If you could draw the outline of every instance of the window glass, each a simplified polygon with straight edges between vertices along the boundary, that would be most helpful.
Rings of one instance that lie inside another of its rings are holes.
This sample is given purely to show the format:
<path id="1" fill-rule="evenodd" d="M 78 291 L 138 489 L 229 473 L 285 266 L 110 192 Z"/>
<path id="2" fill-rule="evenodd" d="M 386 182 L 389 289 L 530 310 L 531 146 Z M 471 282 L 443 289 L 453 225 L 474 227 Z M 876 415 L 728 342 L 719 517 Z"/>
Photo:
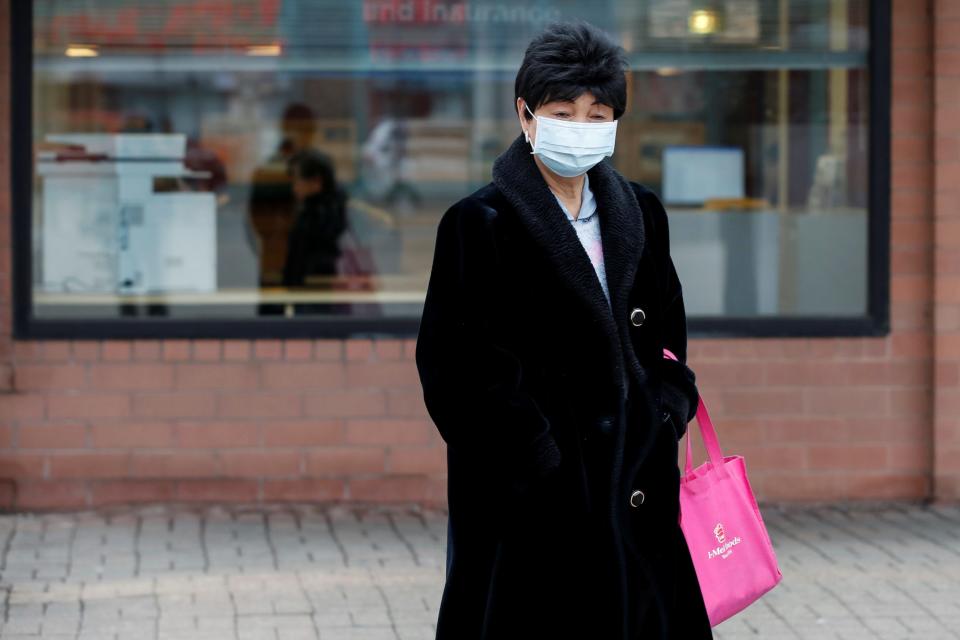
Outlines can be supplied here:
<path id="1" fill-rule="evenodd" d="M 526 44 L 551 21 L 582 18 L 608 31 L 626 48 L 631 64 L 628 111 L 620 123 L 614 165 L 627 177 L 650 186 L 663 198 L 670 216 L 672 248 L 690 316 L 863 316 L 867 309 L 868 18 L 866 0 L 545 0 L 530 2 L 479 0 L 157 0 L 34 1 L 33 146 L 33 316 L 42 319 L 328 317 L 348 318 L 417 317 L 422 307 L 438 220 L 449 204 L 488 182 L 493 159 L 519 134 L 512 84 Z"/>

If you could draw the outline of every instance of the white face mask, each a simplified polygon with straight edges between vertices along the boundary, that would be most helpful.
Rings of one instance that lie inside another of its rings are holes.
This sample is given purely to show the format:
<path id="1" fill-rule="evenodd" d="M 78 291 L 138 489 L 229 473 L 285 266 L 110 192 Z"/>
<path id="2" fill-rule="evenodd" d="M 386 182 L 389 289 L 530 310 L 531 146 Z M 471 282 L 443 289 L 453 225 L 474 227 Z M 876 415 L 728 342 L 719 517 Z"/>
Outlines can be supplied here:
<path id="1" fill-rule="evenodd" d="M 539 155 L 544 164 L 556 174 L 565 177 L 575 177 L 583 174 L 600 162 L 603 158 L 611 156 L 614 151 L 617 121 L 585 123 L 562 120 L 535 115 L 525 103 L 526 110 L 537 120 L 537 131 L 532 153 Z M 525 140 L 530 143 L 529 133 L 525 131 Z"/>

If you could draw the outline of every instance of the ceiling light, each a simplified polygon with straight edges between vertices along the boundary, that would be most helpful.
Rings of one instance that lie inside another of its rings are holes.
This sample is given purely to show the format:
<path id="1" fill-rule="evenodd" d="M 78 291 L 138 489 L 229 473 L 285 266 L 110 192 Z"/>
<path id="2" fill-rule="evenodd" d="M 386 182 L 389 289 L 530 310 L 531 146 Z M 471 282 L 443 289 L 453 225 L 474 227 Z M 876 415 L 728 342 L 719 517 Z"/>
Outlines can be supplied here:
<path id="1" fill-rule="evenodd" d="M 679 75 L 683 72 L 682 69 L 675 67 L 661 67 L 656 70 L 657 74 L 662 77 L 670 77 Z"/>
<path id="2" fill-rule="evenodd" d="M 274 44 L 258 45 L 252 45 L 247 47 L 246 54 L 250 56 L 280 56 L 282 53 L 282 46 L 278 43 L 272 43 Z"/>
<path id="3" fill-rule="evenodd" d="M 65 54 L 68 57 L 97 57 L 99 54 L 97 45 L 79 44 L 71 44 L 66 47 Z"/>
<path id="4" fill-rule="evenodd" d="M 695 10 L 690 13 L 688 20 L 688 28 L 691 34 L 706 35 L 714 33 L 718 30 L 719 22 L 719 18 L 717 12 L 713 10 Z"/>

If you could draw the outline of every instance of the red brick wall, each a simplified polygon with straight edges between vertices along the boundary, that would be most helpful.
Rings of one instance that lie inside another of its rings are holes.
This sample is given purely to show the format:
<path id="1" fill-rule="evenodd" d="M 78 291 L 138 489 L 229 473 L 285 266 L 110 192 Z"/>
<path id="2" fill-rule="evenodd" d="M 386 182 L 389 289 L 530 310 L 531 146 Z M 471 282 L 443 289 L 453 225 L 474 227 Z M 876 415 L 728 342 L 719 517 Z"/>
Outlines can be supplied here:
<path id="1" fill-rule="evenodd" d="M 347 341 L 11 341 L 10 332 L 9 163 L 5 152 L 0 157 L 0 469 L 2 503 L 24 509 L 94 505 L 121 501 L 182 500 L 243 501 L 273 500 L 442 501 L 444 497 L 444 450 L 422 405 L 411 340 Z M 689 357 L 728 451 L 744 454 L 761 499 L 775 500 L 917 499 L 931 495 L 934 471 L 938 497 L 960 498 L 960 425 L 958 421 L 960 259 L 954 188 L 960 181 L 960 54 L 957 50 L 958 10 L 945 0 L 937 5 L 936 56 L 931 15 L 924 2 L 894 0 L 891 335 L 882 338 L 693 340 Z M 0 0 L 0 81 L 8 78 L 7 0 Z M 8 102 L 0 99 L 0 150 L 9 149 Z"/>
<path id="2" fill-rule="evenodd" d="M 16 505 L 27 508 L 137 500 L 407 500 L 443 501 L 443 450 L 424 411 L 413 358 L 413 340 L 267 341 L 170 340 L 166 341 L 18 341 L 13 346 L 14 393 L 3 399 L 4 415 L 13 423 L 0 464 L 2 475 L 17 478 Z"/>
<path id="3" fill-rule="evenodd" d="M 13 435 L 15 424 L 13 417 L 9 415 L 8 404 L 13 398 L 11 351 L 12 343 L 10 335 L 11 307 L 11 245 L 10 212 L 11 205 L 9 193 L 10 181 L 10 126 L 9 74 L 10 56 L 8 15 L 9 11 L 9 0 L 0 0 L 0 451 L 9 456 L 13 450 Z M 0 467 L 0 504 L 11 504 L 14 485 L 12 472 L 7 470 L 5 464 Z"/>
<path id="4" fill-rule="evenodd" d="M 936 0 L 934 4 L 936 15 L 934 34 L 933 94 L 934 130 L 933 142 L 935 159 L 933 201 L 936 275 L 934 281 L 934 296 L 936 308 L 934 319 L 935 371 L 933 432 L 937 444 L 934 462 L 934 481 L 937 495 L 946 498 L 960 499 L 960 371 L 960 30 L 960 4 L 950 0 Z"/>

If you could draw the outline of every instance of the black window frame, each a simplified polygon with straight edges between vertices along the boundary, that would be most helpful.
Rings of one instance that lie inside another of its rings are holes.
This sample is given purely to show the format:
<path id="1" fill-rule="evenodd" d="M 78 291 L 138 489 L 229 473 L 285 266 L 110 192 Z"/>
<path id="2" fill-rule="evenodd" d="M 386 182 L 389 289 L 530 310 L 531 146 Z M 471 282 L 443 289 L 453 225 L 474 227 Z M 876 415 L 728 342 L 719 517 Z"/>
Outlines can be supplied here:
<path id="1" fill-rule="evenodd" d="M 384 337 L 397 338 L 416 337 L 420 317 L 374 318 L 346 318 L 330 316 L 291 317 L 273 316 L 251 319 L 159 319 L 147 316 L 107 319 L 55 320 L 34 318 L 32 295 L 32 195 L 33 165 L 32 150 L 33 2 L 10 2 L 10 44 L 10 106 L 10 174 L 13 277 L 13 335 L 15 339 L 165 339 L 190 338 L 251 339 Z M 890 330 L 890 244 L 891 0 L 873 0 L 870 7 L 870 42 L 868 54 L 869 104 L 867 291 L 867 314 L 854 317 L 814 315 L 760 317 L 750 316 L 699 316 L 687 318 L 689 338 L 836 337 L 867 337 L 888 335 Z"/>

